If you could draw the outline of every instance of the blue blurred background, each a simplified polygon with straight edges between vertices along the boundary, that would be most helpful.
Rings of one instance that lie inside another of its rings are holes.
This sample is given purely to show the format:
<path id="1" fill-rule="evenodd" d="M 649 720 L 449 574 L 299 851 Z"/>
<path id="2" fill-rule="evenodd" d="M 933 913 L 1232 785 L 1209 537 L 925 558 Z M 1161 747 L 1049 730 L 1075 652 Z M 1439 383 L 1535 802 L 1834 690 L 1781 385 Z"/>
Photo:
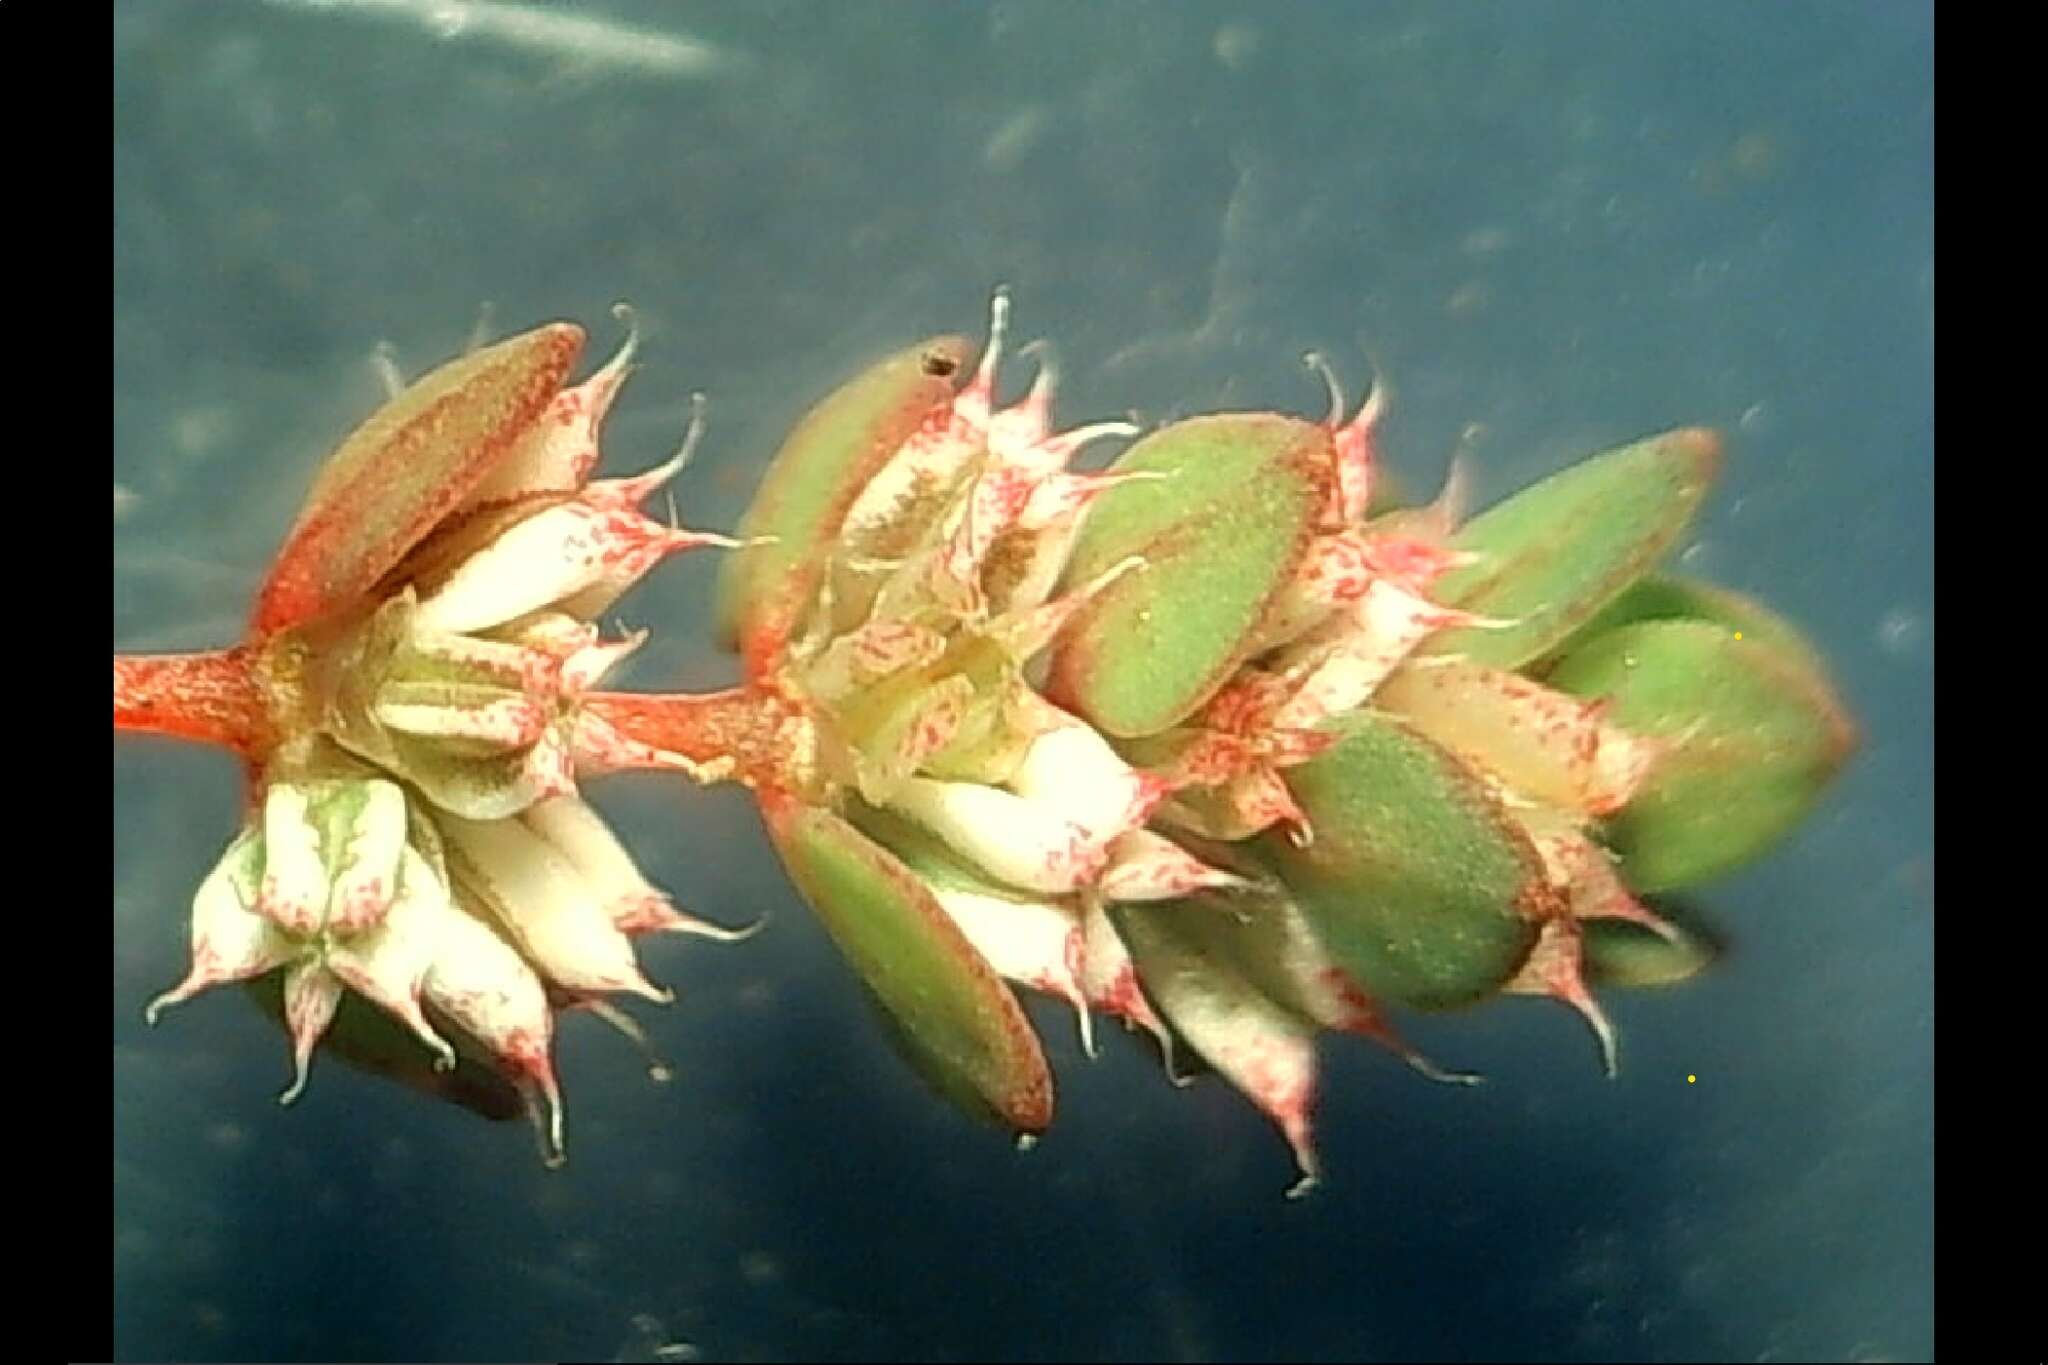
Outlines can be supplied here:
<path id="1" fill-rule="evenodd" d="M 564 1026 L 572 1162 L 544 1173 L 527 1136 L 327 1063 L 288 1112 L 282 1040 L 232 991 L 142 1028 L 141 1004 L 183 974 L 188 896 L 236 825 L 239 776 L 224 755 L 137 740 L 114 746 L 114 1346 L 122 1358 L 1916 1359 L 1932 1347 L 1932 32 L 1924 4 L 869 4 L 256 2 L 115 5 L 115 647 L 162 650 L 228 643 L 320 456 L 379 400 L 369 352 L 385 340 L 409 374 L 458 352 L 486 302 L 501 332 L 573 317 L 609 352 L 615 299 L 638 309 L 646 347 L 608 433 L 608 468 L 633 471 L 669 453 L 701 388 L 713 426 L 678 494 L 690 525 L 729 528 L 781 433 L 819 394 L 885 349 L 943 329 L 979 334 L 991 286 L 1013 286 L 1019 335 L 1058 341 L 1068 420 L 1246 406 L 1321 412 L 1301 351 L 1323 349 L 1356 389 L 1377 369 L 1397 391 L 1384 442 L 1393 469 L 1425 490 L 1466 440 L 1485 502 L 1604 445 L 1685 422 L 1725 428 L 1732 457 L 1684 567 L 1769 598 L 1834 659 L 1866 744 L 1825 809 L 1774 857 L 1694 898 L 1733 943 L 1717 971 L 1673 991 L 1608 995 L 1623 1041 L 1621 1078 L 1604 1081 L 1582 1025 L 1548 1002 L 1512 1001 L 1410 1025 L 1438 1061 L 1489 1073 L 1481 1089 L 1431 1086 L 1361 1040 L 1325 1040 L 1324 1187 L 1293 1204 L 1286 1149 L 1253 1109 L 1215 1080 L 1173 1090 L 1144 1045 L 1120 1034 L 1089 1064 L 1062 1009 L 1033 1004 L 1061 1083 L 1058 1126 L 1028 1155 L 934 1102 L 893 1056 L 823 934 L 785 886 L 742 796 L 625 777 L 596 789 L 656 879 L 701 914 L 772 924 L 744 946 L 648 941 L 642 958 L 682 999 L 641 1014 L 678 1076 L 657 1087 L 627 1044 L 587 1017 Z M 666 565 L 620 614 L 657 632 L 627 683 L 709 689 L 735 676 L 702 631 L 716 562 L 708 552 Z"/>

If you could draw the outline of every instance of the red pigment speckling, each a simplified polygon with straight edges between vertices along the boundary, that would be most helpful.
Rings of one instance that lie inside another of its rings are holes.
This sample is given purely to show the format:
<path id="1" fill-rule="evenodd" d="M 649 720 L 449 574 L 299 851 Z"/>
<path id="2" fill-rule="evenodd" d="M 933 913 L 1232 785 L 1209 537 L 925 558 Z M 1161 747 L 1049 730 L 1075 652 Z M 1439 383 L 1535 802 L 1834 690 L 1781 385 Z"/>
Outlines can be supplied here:
<path id="1" fill-rule="evenodd" d="M 1071 981 L 1078 982 L 1085 980 L 1085 959 L 1086 955 L 1085 936 L 1079 928 L 1067 931 L 1063 943 L 1063 961 Z"/>
<path id="2" fill-rule="evenodd" d="M 1317 971 L 1315 980 L 1327 993 L 1332 1004 L 1336 1007 L 1331 1027 L 1351 1031 L 1376 1031 L 1379 1026 L 1379 1018 L 1370 1001 L 1351 979 L 1339 968 L 1331 966 Z"/>

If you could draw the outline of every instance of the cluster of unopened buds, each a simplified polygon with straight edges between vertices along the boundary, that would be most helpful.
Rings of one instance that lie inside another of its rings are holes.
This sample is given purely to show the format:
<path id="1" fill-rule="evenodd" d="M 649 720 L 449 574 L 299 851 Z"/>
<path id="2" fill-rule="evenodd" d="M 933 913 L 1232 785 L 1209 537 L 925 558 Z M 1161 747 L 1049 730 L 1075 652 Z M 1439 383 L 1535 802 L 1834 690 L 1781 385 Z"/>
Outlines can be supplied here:
<path id="1" fill-rule="evenodd" d="M 739 938 L 672 905 L 579 794 L 582 781 L 629 768 L 747 786 L 793 881 L 941 1092 L 1030 1136 L 1050 1124 L 1053 1089 L 1039 1040 L 1006 980 L 1071 1003 L 1088 1052 L 1098 1011 L 1155 1037 L 1170 1076 L 1200 1059 L 1273 1118 L 1312 1184 L 1316 1034 L 1365 1033 L 1429 1076 L 1452 1080 L 1400 1040 L 1388 1011 L 1455 1009 L 1502 993 L 1551 995 L 1586 1017 L 1612 1070 L 1615 1041 L 1589 986 L 1682 980 L 1710 960 L 1712 946 L 1641 901 L 1751 860 L 1798 822 L 1854 743 L 1820 661 L 1790 626 L 1750 600 L 1653 570 L 1683 535 L 1719 463 L 1712 432 L 1672 431 L 1591 458 L 1467 521 L 1456 475 L 1433 503 L 1401 507 L 1386 493 L 1374 441 L 1384 387 L 1351 414 L 1330 371 L 1327 419 L 1225 412 L 1142 432 L 1122 420 L 1056 430 L 1050 360 L 1013 406 L 997 405 L 1008 301 L 999 292 L 978 364 L 964 338 L 938 337 L 883 360 L 813 408 L 774 457 L 735 538 L 688 531 L 642 512 L 690 453 L 638 477 L 595 480 L 600 426 L 628 371 L 634 342 L 583 383 L 570 383 L 584 334 L 556 323 L 468 353 L 398 392 L 329 459 L 260 591 L 245 640 L 220 652 L 114 658 L 114 725 L 228 746 L 248 771 L 247 821 L 192 902 L 190 973 L 147 1011 L 243 982 L 290 1034 L 298 1094 L 317 1047 L 488 1113 L 530 1113 L 551 1162 L 563 1154 L 563 1111 L 550 1053 L 557 1014 L 587 1008 L 639 1036 L 614 997 L 668 998 L 637 967 L 632 936 L 661 931 Z M 709 695 L 607 692 L 602 679 L 645 635 L 606 640 L 596 620 L 670 553 L 724 547 L 719 630 L 745 663 L 741 686 Z M 1076 453 L 1111 438 L 1130 441 L 1106 469 L 1080 473 Z"/>

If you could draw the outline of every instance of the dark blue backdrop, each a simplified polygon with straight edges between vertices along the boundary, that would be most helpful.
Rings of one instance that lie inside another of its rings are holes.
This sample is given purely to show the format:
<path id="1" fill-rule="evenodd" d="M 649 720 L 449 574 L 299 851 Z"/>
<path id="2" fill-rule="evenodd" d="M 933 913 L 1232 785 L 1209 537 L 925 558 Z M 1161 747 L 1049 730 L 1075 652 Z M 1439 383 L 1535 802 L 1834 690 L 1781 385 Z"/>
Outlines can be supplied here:
<path id="1" fill-rule="evenodd" d="M 729 527 L 780 432 L 825 388 L 883 348 L 939 330 L 978 331 L 990 286 L 1012 284 L 1020 333 L 1059 341 L 1071 419 L 1234 406 L 1321 407 L 1297 356 L 1317 346 L 1356 384 L 1376 362 L 1399 394 L 1385 439 L 1394 468 L 1427 487 L 1470 427 L 1486 500 L 1598 447 L 1681 422 L 1725 427 L 1732 457 L 1686 565 L 1779 604 L 1835 659 L 1867 741 L 1829 806 L 1779 855 L 1697 898 L 1734 941 L 1718 971 L 1676 991 L 1612 996 L 1624 1070 L 1605 1082 L 1581 1026 L 1560 1009 L 1524 1000 L 1412 1025 L 1438 1059 L 1490 1073 L 1477 1091 L 1429 1086 L 1362 1042 L 1326 1044 L 1325 1188 L 1290 1204 L 1286 1151 L 1255 1112 L 1214 1081 L 1176 1092 L 1130 1039 L 1086 1064 L 1060 1009 L 1039 1012 L 1062 1086 L 1057 1129 L 1028 1156 L 932 1103 L 873 1029 L 849 976 L 780 877 L 741 797 L 626 779 L 597 789 L 659 880 L 699 912 L 774 922 L 743 947 L 653 942 L 643 956 L 682 1001 L 642 1015 L 679 1075 L 663 1088 L 594 1020 L 571 1021 L 560 1049 L 571 1106 L 571 1166 L 544 1174 L 527 1139 L 326 1064 L 295 1110 L 275 1107 L 288 1067 L 271 1030 L 232 995 L 194 1003 L 147 1032 L 140 1006 L 185 970 L 184 908 L 236 822 L 237 774 L 221 755 L 135 741 L 115 745 L 114 1260 L 116 1350 L 124 1357 L 519 1358 L 1918 1358 L 1932 1353 L 1932 36 L 1924 5 L 592 4 L 300 3 L 115 7 L 115 647 L 175 648 L 227 642 L 320 454 L 377 400 L 367 352 L 385 338 L 410 372 L 457 351 L 485 300 L 503 329 L 577 317 L 608 350 L 614 299 L 640 309 L 646 362 L 611 425 L 612 468 L 636 469 L 670 450 L 695 388 L 711 394 L 712 435 L 679 491 L 690 524 Z M 709 553 L 665 567 L 621 614 L 659 631 L 629 681 L 707 689 L 733 677 L 701 635 L 714 565 Z"/>

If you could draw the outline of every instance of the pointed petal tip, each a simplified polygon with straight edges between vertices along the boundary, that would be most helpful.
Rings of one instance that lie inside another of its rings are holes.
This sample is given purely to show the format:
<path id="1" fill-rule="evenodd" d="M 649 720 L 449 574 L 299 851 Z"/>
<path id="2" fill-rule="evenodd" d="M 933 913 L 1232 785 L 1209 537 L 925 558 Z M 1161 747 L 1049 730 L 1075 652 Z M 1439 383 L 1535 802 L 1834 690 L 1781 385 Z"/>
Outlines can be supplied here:
<path id="1" fill-rule="evenodd" d="M 1487 1077 L 1479 1072 L 1448 1069 L 1439 1066 L 1420 1053 L 1410 1052 L 1403 1055 L 1403 1062 L 1418 1074 L 1435 1083 L 1468 1086 L 1485 1084 Z"/>
<path id="2" fill-rule="evenodd" d="M 551 1171 L 559 1170 L 566 1166 L 565 1117 L 561 1094 L 550 1065 L 544 1055 L 527 1062 L 519 1063 L 517 1080 L 526 1112 L 535 1134 L 544 1168 Z"/>
<path id="3" fill-rule="evenodd" d="M 644 1030 L 637 1021 L 616 1006 L 600 997 L 594 996 L 579 1002 L 580 1006 L 618 1031 L 642 1051 L 650 1081 L 656 1084 L 666 1084 L 674 1079 L 675 1072 L 672 1066 L 656 1049 Z"/>
<path id="4" fill-rule="evenodd" d="M 631 982 L 620 986 L 619 989 L 627 993 L 639 996 L 655 1004 L 665 1006 L 673 1004 L 677 998 L 673 989 L 657 985 L 643 976 L 638 976 Z"/>
<path id="5" fill-rule="evenodd" d="M 294 1077 L 285 1090 L 278 1095 L 277 1102 L 280 1107 L 291 1107 L 301 1097 L 309 1080 L 312 1046 L 294 1047 Z"/>
<path id="6" fill-rule="evenodd" d="M 649 892 L 644 895 L 630 898 L 611 912 L 614 926 L 628 934 L 659 932 L 681 933 L 727 943 L 744 941 L 758 934 L 767 925 L 770 915 L 765 912 L 753 922 L 739 927 L 727 927 L 677 910 L 664 893 Z"/>
<path id="7" fill-rule="evenodd" d="M 1618 1079 L 1617 1040 L 1615 1030 L 1597 1000 L 1581 985 L 1578 990 L 1561 993 L 1560 998 L 1584 1019 L 1594 1034 L 1600 1053 L 1603 1073 L 1608 1080 Z"/>
<path id="8" fill-rule="evenodd" d="M 1325 385 L 1329 401 L 1329 410 L 1323 425 L 1333 432 L 1341 427 L 1346 400 L 1341 383 L 1331 364 L 1321 351 L 1312 349 L 1302 353 L 1302 362 L 1304 366 L 1321 377 Z"/>
<path id="9" fill-rule="evenodd" d="M 1097 1060 L 1100 1055 L 1092 1024 L 1092 1014 L 1084 1000 L 1074 1002 L 1077 1015 L 1077 1024 L 1081 1046 L 1084 1056 L 1091 1062 Z"/>

